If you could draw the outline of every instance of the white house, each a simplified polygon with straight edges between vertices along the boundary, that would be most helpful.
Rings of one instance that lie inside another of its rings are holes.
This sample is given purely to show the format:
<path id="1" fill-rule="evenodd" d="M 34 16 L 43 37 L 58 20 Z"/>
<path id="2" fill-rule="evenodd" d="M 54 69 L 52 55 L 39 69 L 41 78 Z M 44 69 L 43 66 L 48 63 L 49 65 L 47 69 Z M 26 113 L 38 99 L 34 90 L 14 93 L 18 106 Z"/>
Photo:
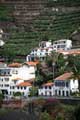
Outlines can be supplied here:
<path id="1" fill-rule="evenodd" d="M 39 43 L 39 47 L 42 48 L 47 48 L 52 46 L 52 45 L 51 41 L 42 41 Z"/>
<path id="2" fill-rule="evenodd" d="M 28 93 L 29 91 L 29 87 L 31 87 L 31 86 L 30 82 L 34 80 L 35 78 L 35 74 L 36 66 L 37 62 L 26 62 L 22 64 L 18 63 L 14 63 L 10 64 L 7 66 L 5 66 L 5 63 L 3 66 L 1 64 L 2 67 L 0 67 L 0 89 L 2 92 L 3 93 L 9 95 L 11 95 L 12 96 L 14 92 L 20 91 L 18 92 L 25 92 L 22 94 L 26 95 L 30 94 Z M 19 88 L 18 85 L 22 85 L 24 85 Z M 23 83 L 25 84 L 22 84 Z"/>
<path id="3" fill-rule="evenodd" d="M 33 50 L 31 52 L 26 58 L 26 61 L 33 61 L 37 59 L 38 58 L 40 60 L 44 60 L 47 55 L 51 55 L 50 54 L 53 50 L 53 48 L 51 47 L 47 47 L 49 48 L 36 48 Z"/>
<path id="4" fill-rule="evenodd" d="M 52 82 L 48 83 L 46 83 L 41 86 L 38 91 L 38 95 L 41 96 L 53 96 L 54 94 L 54 83 Z"/>
<path id="5" fill-rule="evenodd" d="M 65 74 L 58 76 L 60 77 L 55 78 L 54 83 L 54 88 L 55 96 L 70 96 L 70 94 L 74 92 L 78 92 L 78 80 L 74 80 L 72 77 L 73 73 L 71 72 L 69 73 L 63 73 Z"/>
<path id="6" fill-rule="evenodd" d="M 62 40 L 54 41 L 53 44 L 53 50 L 57 50 L 55 51 L 60 50 L 68 50 L 72 48 L 72 41 L 67 39 L 60 39 Z"/>
<path id="7" fill-rule="evenodd" d="M 3 46 L 5 44 L 3 40 L 2 41 L 3 31 L 4 30 L 0 29 L 0 46 Z"/>

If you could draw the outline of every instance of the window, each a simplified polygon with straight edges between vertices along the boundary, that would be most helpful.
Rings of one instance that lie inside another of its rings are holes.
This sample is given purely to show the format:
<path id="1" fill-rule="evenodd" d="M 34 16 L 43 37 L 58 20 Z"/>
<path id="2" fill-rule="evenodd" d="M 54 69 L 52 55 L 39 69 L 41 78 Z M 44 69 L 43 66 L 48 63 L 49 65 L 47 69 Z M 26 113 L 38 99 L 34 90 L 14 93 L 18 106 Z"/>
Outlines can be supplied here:
<path id="1" fill-rule="evenodd" d="M 5 87 L 9 87 L 9 84 L 5 84 Z"/>
<path id="2" fill-rule="evenodd" d="M 49 86 L 49 89 L 51 89 L 51 86 Z"/>
<path id="3" fill-rule="evenodd" d="M 61 95 L 61 91 L 59 89 L 59 97 Z"/>
<path id="4" fill-rule="evenodd" d="M 16 88 L 19 89 L 19 86 Z"/>
<path id="5" fill-rule="evenodd" d="M 23 87 L 20 88 L 23 89 Z"/>
<path id="6" fill-rule="evenodd" d="M 69 87 L 69 83 L 67 81 L 66 83 L 66 87 Z"/>
<path id="7" fill-rule="evenodd" d="M 47 86 L 45 86 L 45 89 L 47 89 Z"/>
<path id="8" fill-rule="evenodd" d="M 9 78 L 5 78 L 5 81 L 9 81 Z"/>
<path id="9" fill-rule="evenodd" d="M 12 86 L 12 90 L 13 89 L 16 87 Z"/>
<path id="10" fill-rule="evenodd" d="M 60 48 L 60 45 L 58 45 L 57 48 Z"/>
<path id="11" fill-rule="evenodd" d="M 26 89 L 26 87 L 23 88 Z"/>
<path id="12" fill-rule="evenodd" d="M 57 95 L 57 90 L 55 90 L 55 95 Z"/>
<path id="13" fill-rule="evenodd" d="M 62 81 L 62 87 L 66 86 L 65 85 L 64 81 L 63 83 Z"/>
<path id="14" fill-rule="evenodd" d="M 11 71 L 14 73 L 12 74 L 18 74 L 18 71 L 16 70 Z"/>
<path id="15" fill-rule="evenodd" d="M 69 92 L 67 90 L 66 92 L 66 96 L 69 96 Z"/>

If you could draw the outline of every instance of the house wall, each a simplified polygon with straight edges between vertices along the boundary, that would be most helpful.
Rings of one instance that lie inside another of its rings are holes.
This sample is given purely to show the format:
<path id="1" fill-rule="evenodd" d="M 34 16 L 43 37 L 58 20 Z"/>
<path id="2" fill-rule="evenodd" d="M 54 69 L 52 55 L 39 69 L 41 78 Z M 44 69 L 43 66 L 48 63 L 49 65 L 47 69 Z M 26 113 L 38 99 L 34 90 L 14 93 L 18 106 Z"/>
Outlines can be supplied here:
<path id="1" fill-rule="evenodd" d="M 38 94 L 41 96 L 53 96 L 54 94 L 54 87 L 52 85 L 50 89 L 49 86 L 44 87 L 46 86 L 43 87 L 38 90 Z"/>
<path id="2" fill-rule="evenodd" d="M 16 86 L 16 85 L 24 81 L 25 80 L 27 80 L 35 78 L 35 67 L 33 66 L 24 65 L 18 68 L 14 67 L 16 68 L 8 67 L 4 68 L 0 68 L 0 90 L 5 92 L 5 94 L 12 95 L 14 91 L 15 92 L 18 92 L 16 91 L 23 92 L 24 92 L 24 95 L 28 95 L 29 93 L 29 89 L 31 86 L 26 87 L 26 88 L 25 90 L 23 86 L 23 88 L 19 88 L 19 90 Z M 21 78 L 17 80 L 13 80 L 15 79 L 17 79 L 15 78 Z"/>
<path id="3" fill-rule="evenodd" d="M 67 40 L 63 39 L 62 40 L 54 41 L 53 44 L 53 49 L 56 50 L 67 50 L 71 49 L 72 45 L 72 41 L 71 40 Z"/>
<path id="4" fill-rule="evenodd" d="M 70 85 L 69 81 L 64 81 L 62 80 L 63 81 L 59 80 L 56 81 L 55 79 L 54 84 L 54 91 L 56 96 L 70 96 Z"/>
<path id="5" fill-rule="evenodd" d="M 75 80 L 71 79 L 70 82 L 70 88 L 71 92 L 78 92 L 79 91 L 78 88 L 78 80 Z"/>

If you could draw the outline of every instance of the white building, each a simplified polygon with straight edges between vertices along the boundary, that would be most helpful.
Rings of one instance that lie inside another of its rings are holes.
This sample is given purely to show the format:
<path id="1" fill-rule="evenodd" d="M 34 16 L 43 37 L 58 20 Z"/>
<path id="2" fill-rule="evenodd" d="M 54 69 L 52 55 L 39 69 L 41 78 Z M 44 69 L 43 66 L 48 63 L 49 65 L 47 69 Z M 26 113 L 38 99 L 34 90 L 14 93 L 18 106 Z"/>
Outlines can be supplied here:
<path id="1" fill-rule="evenodd" d="M 68 50 L 72 48 L 72 41 L 70 40 L 64 39 L 60 39 L 62 40 L 54 41 L 53 44 L 53 50 L 57 50 L 55 51 L 60 50 Z"/>
<path id="2" fill-rule="evenodd" d="M 3 40 L 2 41 L 3 31 L 4 30 L 0 29 L 0 46 L 3 46 L 5 44 Z"/>
<path id="3" fill-rule="evenodd" d="M 61 75 L 54 80 L 54 83 L 47 83 L 43 85 L 39 88 L 38 93 L 40 96 L 61 96 L 66 97 L 67 96 L 71 96 L 71 92 L 72 93 L 80 91 L 78 89 L 78 81 L 76 78 L 75 81 L 72 77 L 73 73 L 71 72 L 69 73 L 65 73 L 62 75 Z"/>
<path id="4" fill-rule="evenodd" d="M 18 92 L 23 92 L 24 95 L 28 95 L 29 89 L 31 86 L 30 82 L 32 82 L 35 78 L 36 63 L 37 64 L 36 62 L 27 62 L 22 64 L 18 63 L 14 63 L 10 64 L 7 66 L 6 67 L 4 63 L 3 66 L 1 65 L 2 67 L 0 67 L 0 90 L 3 91 L 1 92 L 5 94 L 10 95 L 12 96 L 14 92 L 20 91 Z M 19 84 L 21 87 L 18 87 Z"/>
<path id="5" fill-rule="evenodd" d="M 39 43 L 39 47 L 42 48 L 47 48 L 52 46 L 52 45 L 51 41 L 42 41 Z"/>
<path id="6" fill-rule="evenodd" d="M 54 94 L 54 83 L 52 82 L 44 84 L 39 88 L 38 92 L 39 96 L 53 96 Z"/>
<path id="7" fill-rule="evenodd" d="M 65 73 L 62 75 L 58 77 L 54 80 L 54 86 L 55 96 L 69 96 L 72 94 L 70 93 L 77 92 L 78 92 L 78 80 L 74 80 L 72 77 L 73 72 L 72 74 L 72 72 L 68 73 Z"/>
<path id="8" fill-rule="evenodd" d="M 53 50 L 53 48 L 51 47 L 47 47 L 49 48 L 36 48 L 33 50 L 31 52 L 26 58 L 26 61 L 33 61 L 39 59 L 40 60 L 44 60 L 47 55 L 51 55 L 50 54 Z"/>

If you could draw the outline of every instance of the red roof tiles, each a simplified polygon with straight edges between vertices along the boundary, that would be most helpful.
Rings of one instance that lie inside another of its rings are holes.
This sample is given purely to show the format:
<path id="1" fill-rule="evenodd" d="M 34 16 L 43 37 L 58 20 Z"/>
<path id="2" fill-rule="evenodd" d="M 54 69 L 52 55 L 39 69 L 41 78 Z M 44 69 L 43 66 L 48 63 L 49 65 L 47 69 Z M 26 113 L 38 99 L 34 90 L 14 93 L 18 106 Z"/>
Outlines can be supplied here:
<path id="1" fill-rule="evenodd" d="M 19 67 L 23 64 L 17 63 L 11 63 L 13 64 L 9 64 L 8 67 Z"/>
<path id="2" fill-rule="evenodd" d="M 20 86 L 24 87 L 28 86 L 32 86 L 31 83 L 27 82 L 22 82 L 20 83 L 16 86 Z"/>
<path id="3" fill-rule="evenodd" d="M 31 62 L 27 62 L 25 63 L 32 66 L 36 66 L 39 62 L 38 61 L 34 62 L 33 61 Z"/>
<path id="4" fill-rule="evenodd" d="M 69 72 L 65 73 L 64 74 L 59 76 L 60 77 L 58 77 L 53 80 L 68 80 L 70 77 L 71 79 L 71 77 L 73 73 L 72 72 L 68 73 Z"/>

